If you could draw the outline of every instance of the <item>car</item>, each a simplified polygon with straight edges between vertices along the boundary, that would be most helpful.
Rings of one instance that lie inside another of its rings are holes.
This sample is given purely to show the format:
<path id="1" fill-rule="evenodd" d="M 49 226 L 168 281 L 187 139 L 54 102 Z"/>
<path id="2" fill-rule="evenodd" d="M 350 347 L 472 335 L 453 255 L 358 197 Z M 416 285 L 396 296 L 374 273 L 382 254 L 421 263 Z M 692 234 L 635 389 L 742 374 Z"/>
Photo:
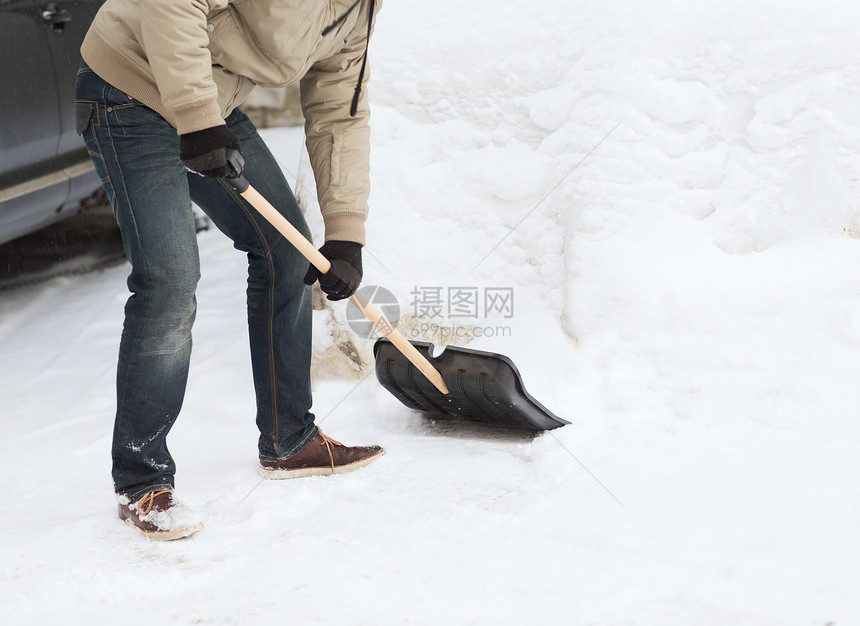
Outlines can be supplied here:
<path id="1" fill-rule="evenodd" d="M 0 120 L 0 244 L 25 235 L 78 212 L 84 203 L 100 190 L 101 183 L 94 170 L 83 140 L 76 134 L 74 93 L 76 72 L 80 63 L 80 46 L 88 28 L 103 0 L 76 0 L 52 2 L 38 2 L 31 0 L 0 0 Z"/>

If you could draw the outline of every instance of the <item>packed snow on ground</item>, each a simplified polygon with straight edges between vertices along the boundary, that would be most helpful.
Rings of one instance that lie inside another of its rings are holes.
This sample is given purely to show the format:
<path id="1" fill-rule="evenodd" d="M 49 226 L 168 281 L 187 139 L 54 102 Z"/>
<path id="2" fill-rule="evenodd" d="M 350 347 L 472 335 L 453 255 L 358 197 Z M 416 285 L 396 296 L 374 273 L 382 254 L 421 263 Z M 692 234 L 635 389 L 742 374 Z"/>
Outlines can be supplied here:
<path id="1" fill-rule="evenodd" d="M 326 432 L 347 443 L 381 443 L 388 455 L 365 469 L 345 476 L 266 482 L 256 476 L 254 411 L 244 317 L 244 260 L 217 231 L 199 235 L 203 268 L 191 379 L 184 411 L 170 438 L 180 496 L 208 516 L 207 528 L 193 538 L 165 545 L 145 541 L 117 520 L 108 476 L 114 365 L 125 297 L 124 266 L 0 294 L 2 491 L 0 604 L 5 624 L 98 624 L 130 619 L 148 624 L 505 624 L 841 626 L 860 623 L 860 430 L 860 251 L 857 200 L 860 187 L 860 75 L 856 42 L 860 8 L 850 2 L 694 1 L 386 2 L 371 49 L 373 118 L 373 192 L 364 284 L 385 285 L 411 314 L 450 289 L 513 289 L 513 311 L 467 318 L 425 316 L 423 331 L 486 330 L 469 345 L 508 355 L 519 367 L 529 392 L 571 425 L 535 436 L 440 420 L 408 411 L 370 377 L 316 377 L 315 413 Z M 276 130 L 265 134 L 288 171 L 298 162 L 298 131 Z"/>

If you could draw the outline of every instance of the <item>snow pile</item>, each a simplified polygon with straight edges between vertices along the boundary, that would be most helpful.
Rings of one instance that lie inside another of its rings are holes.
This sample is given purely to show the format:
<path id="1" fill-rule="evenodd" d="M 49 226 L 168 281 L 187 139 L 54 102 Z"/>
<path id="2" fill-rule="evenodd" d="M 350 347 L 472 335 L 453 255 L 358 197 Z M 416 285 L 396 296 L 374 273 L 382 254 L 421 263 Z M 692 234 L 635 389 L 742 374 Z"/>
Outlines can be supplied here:
<path id="1" fill-rule="evenodd" d="M 596 354 L 616 350 L 623 373 L 606 381 L 621 408 L 638 410 L 654 396 L 663 405 L 667 392 L 684 391 L 691 400 L 678 406 L 679 415 L 725 419 L 726 414 L 785 425 L 809 425 L 809 414 L 822 414 L 846 427 L 856 405 L 857 281 L 857 212 L 850 202 L 860 189 L 857 153 L 860 128 L 860 76 L 851 29 L 844 27 L 857 8 L 833 2 L 831 9 L 806 3 L 784 5 L 756 4 L 755 14 L 748 3 L 696 3 L 663 3 L 640 13 L 633 28 L 620 30 L 611 18 L 589 26 L 590 42 L 569 69 L 569 90 L 579 93 L 567 123 L 546 138 L 558 154 L 585 150 L 580 138 L 597 127 L 596 120 L 620 124 L 575 173 L 576 179 L 552 199 L 565 210 L 565 259 L 568 276 L 564 316 L 566 330 Z M 541 122 L 545 116 L 540 105 L 532 119 Z M 615 11 L 629 11 L 616 2 Z"/>
<path id="2" fill-rule="evenodd" d="M 160 623 L 267 624 L 293 623 L 404 624 L 794 625 L 858 623 L 856 564 L 860 555 L 858 412 L 860 405 L 860 247 L 854 198 L 860 190 L 860 65 L 856 58 L 857 6 L 844 2 L 600 2 L 386 2 L 370 52 L 373 69 L 373 192 L 364 282 L 391 288 L 409 316 L 443 297 L 435 329 L 495 329 L 471 344 L 512 357 L 533 396 L 573 425 L 536 437 L 412 415 L 369 378 L 315 380 L 315 411 L 324 431 L 349 444 L 381 443 L 387 456 L 357 473 L 338 477 L 264 483 L 254 473 L 254 410 L 244 323 L 244 259 L 216 232 L 200 234 L 203 272 L 188 400 L 171 438 L 181 496 L 211 516 L 204 531 L 187 541 L 163 546 L 140 541 L 115 519 L 108 476 L 115 354 L 121 324 L 124 268 L 19 290 L 0 299 L 2 449 L 7 512 L 1 522 L 2 606 L 15 624 L 41 624 L 80 615 L 80 623 L 109 622 L 151 595 L 145 618 Z M 456 318 L 447 299 L 458 289 L 484 294 L 491 289 L 510 289 L 514 308 Z M 299 150 L 293 133 L 272 130 L 266 136 L 291 174 Z"/>

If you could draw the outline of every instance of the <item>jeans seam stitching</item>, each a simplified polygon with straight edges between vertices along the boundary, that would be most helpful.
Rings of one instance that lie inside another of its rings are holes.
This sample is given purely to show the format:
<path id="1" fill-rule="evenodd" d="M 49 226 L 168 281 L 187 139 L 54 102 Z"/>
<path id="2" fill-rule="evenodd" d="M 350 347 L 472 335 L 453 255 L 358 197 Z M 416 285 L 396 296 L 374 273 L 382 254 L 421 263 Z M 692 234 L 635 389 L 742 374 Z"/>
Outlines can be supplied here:
<path id="1" fill-rule="evenodd" d="M 272 437 L 275 450 L 280 456 L 282 452 L 280 447 L 277 396 L 277 388 L 274 367 L 274 340 L 273 335 L 274 299 L 274 266 L 271 251 L 272 247 L 268 243 L 254 215 L 248 208 L 246 202 L 235 190 L 222 179 L 218 180 L 241 208 L 252 225 L 265 251 L 264 255 L 269 269 L 269 281 L 268 294 L 269 298 L 267 314 L 267 328 L 268 356 L 269 364 L 268 371 L 271 394 Z"/>
<path id="2" fill-rule="evenodd" d="M 128 386 L 128 382 L 132 377 L 130 370 L 134 367 L 134 360 L 129 364 L 125 374 L 122 387 L 123 391 L 121 397 L 118 389 L 118 406 L 124 406 L 125 390 Z M 118 158 L 114 160 L 117 166 L 117 174 L 120 180 L 123 197 L 130 209 L 131 205 L 126 184 Z M 116 151 L 114 144 L 113 136 L 109 123 L 104 126 L 112 150 L 115 155 Z M 135 238 L 139 239 L 139 234 L 137 226 L 137 222 L 131 209 L 128 213 L 133 221 Z M 149 306 L 149 299 L 144 299 L 144 305 L 143 316 L 146 317 Z M 145 259 L 139 259 L 139 262 L 143 264 L 143 270 L 144 274 L 148 274 L 148 267 Z M 130 343 L 135 344 L 140 332 L 139 324 L 135 331 L 135 336 Z M 117 192 L 117 186 L 111 182 L 115 196 Z M 107 162 L 106 165 L 106 171 L 109 179 L 113 178 L 107 170 Z"/>

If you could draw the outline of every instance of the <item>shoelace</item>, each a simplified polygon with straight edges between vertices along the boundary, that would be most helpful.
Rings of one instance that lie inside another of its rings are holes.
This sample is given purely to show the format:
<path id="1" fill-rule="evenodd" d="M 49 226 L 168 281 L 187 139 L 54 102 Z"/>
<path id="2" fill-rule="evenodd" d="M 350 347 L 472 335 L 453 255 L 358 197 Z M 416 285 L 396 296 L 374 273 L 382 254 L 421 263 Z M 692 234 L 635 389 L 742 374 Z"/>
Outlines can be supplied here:
<path id="1" fill-rule="evenodd" d="M 164 493 L 170 493 L 170 490 L 161 490 L 159 491 L 152 491 L 147 494 L 137 502 L 136 507 L 138 515 L 142 517 L 149 513 L 153 505 L 155 497 Z M 146 510 L 142 510 L 144 506 Z"/>
<path id="2" fill-rule="evenodd" d="M 333 446 L 343 446 L 343 444 L 327 436 L 320 430 L 319 433 L 322 439 L 320 445 L 326 446 L 330 458 L 331 468 L 334 475 L 335 468 L 335 464 L 333 458 Z"/>

